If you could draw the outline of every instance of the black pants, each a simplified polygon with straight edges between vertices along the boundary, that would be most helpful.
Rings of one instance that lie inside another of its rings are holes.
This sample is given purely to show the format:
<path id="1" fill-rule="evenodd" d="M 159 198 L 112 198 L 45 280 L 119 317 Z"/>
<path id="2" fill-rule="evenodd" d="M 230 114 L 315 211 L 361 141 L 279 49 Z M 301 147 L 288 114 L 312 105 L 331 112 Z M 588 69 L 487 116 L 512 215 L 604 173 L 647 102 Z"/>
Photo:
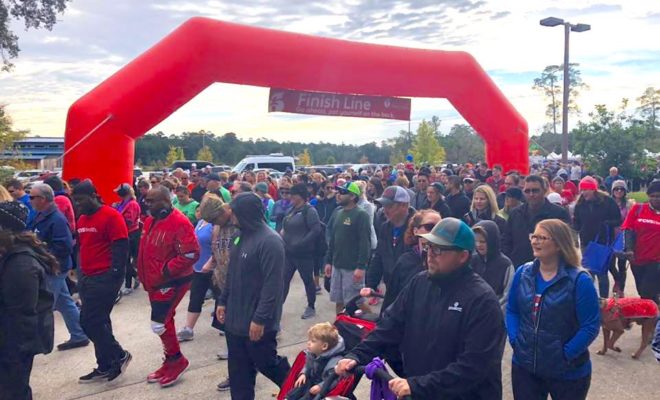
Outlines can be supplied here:
<path id="1" fill-rule="evenodd" d="M 308 307 L 315 308 L 316 292 L 316 287 L 313 278 L 313 273 L 315 268 L 315 262 L 313 257 L 298 257 L 287 255 L 285 272 L 284 275 L 284 281 L 285 285 L 284 290 L 283 302 L 285 302 L 288 294 L 291 281 L 296 270 L 297 270 L 304 283 Z"/>
<path id="2" fill-rule="evenodd" d="M 610 265 L 609 270 L 613 277 L 614 281 L 615 288 L 619 290 L 623 291 L 625 287 L 627 271 L 627 259 L 624 257 L 611 256 Z"/>
<path id="3" fill-rule="evenodd" d="M 514 398 L 516 400 L 546 400 L 549 394 L 553 400 L 582 400 L 586 399 L 590 385 L 591 375 L 581 378 L 573 380 L 549 379 L 536 376 L 525 369 L 515 364 L 512 364 L 512 383 Z"/>
<path id="4" fill-rule="evenodd" d="M 13 354 L 0 353 L 0 400 L 32 400 L 32 392 L 29 384 L 31 371 L 32 370 L 34 355 L 28 355 L 12 353 Z"/>
<path id="5" fill-rule="evenodd" d="M 637 291 L 641 298 L 650 299 L 659 304 L 660 290 L 660 263 L 656 263 L 652 263 L 640 265 L 632 265 L 631 269 L 634 277 Z"/>
<path id="6" fill-rule="evenodd" d="M 89 276 L 83 276 L 79 285 L 82 304 L 80 315 L 81 328 L 93 343 L 99 370 L 106 371 L 123 356 L 124 351 L 113 335 L 112 325 L 110 315 L 113 308 L 115 299 L 120 288 L 124 277 L 124 271 L 109 271 L 99 275 Z"/>
<path id="7" fill-rule="evenodd" d="M 187 311 L 191 313 L 201 313 L 206 293 L 211 286 L 213 272 L 201 273 L 203 272 L 194 272 L 191 285 L 189 303 Z"/>
<path id="8" fill-rule="evenodd" d="M 125 278 L 125 288 L 132 288 L 132 282 L 133 278 L 137 279 L 137 271 L 136 266 L 139 249 L 139 244 L 141 236 L 141 230 L 137 230 L 129 234 L 129 246 L 128 261 L 126 269 Z"/>
<path id="9" fill-rule="evenodd" d="M 255 396 L 254 389 L 257 370 L 280 387 L 288 375 L 290 368 L 287 358 L 278 356 L 277 351 L 276 331 L 267 331 L 259 341 L 255 342 L 250 341 L 249 337 L 239 336 L 226 332 L 226 337 L 229 355 L 228 366 L 232 400 L 253 400 Z"/>

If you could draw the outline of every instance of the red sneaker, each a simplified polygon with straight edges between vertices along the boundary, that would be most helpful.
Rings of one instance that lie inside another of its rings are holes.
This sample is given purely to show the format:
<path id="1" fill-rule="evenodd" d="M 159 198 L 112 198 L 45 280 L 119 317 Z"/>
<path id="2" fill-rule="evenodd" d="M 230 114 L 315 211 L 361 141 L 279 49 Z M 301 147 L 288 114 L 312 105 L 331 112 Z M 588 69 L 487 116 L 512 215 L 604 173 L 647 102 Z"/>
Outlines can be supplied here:
<path id="1" fill-rule="evenodd" d="M 155 371 L 148 375 L 147 380 L 148 383 L 154 383 L 158 382 L 163 378 L 170 363 L 167 362 L 167 360 L 163 360 L 163 363 L 161 367 Z"/>
<path id="2" fill-rule="evenodd" d="M 160 380 L 161 387 L 168 387 L 174 385 L 188 368 L 190 363 L 183 355 L 176 360 L 168 362 L 168 367 L 167 367 L 163 376 Z"/>

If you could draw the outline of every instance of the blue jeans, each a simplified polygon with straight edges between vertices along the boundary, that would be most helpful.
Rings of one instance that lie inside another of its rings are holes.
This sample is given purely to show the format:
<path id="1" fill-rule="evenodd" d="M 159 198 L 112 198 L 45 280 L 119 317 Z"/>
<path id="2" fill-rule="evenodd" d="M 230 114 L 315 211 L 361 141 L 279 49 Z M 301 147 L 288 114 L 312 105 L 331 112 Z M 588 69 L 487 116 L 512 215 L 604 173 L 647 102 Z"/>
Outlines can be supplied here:
<path id="1" fill-rule="evenodd" d="M 72 340 L 73 342 L 83 341 L 88 339 L 81 327 L 80 322 L 80 313 L 74 301 L 71 296 L 65 280 L 66 276 L 65 272 L 54 276 L 48 276 L 48 282 L 50 291 L 53 293 L 54 297 L 53 309 L 61 313 Z"/>
<path id="2" fill-rule="evenodd" d="M 660 318 L 657 322 L 654 339 L 652 343 L 652 348 L 655 356 L 659 363 L 660 361 Z"/>

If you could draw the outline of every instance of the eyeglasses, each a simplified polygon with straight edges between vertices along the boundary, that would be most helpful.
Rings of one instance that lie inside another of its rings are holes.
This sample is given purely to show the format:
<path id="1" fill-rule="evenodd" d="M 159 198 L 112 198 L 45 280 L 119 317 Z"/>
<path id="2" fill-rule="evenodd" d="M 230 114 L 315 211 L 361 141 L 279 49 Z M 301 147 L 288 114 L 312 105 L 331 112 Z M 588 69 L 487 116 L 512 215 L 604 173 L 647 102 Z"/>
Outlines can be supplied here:
<path id="1" fill-rule="evenodd" d="M 436 225 L 432 223 L 428 223 L 426 224 L 422 224 L 417 227 L 417 229 L 422 229 L 422 228 L 428 232 L 432 231 L 432 230 L 435 226 Z"/>
<path id="2" fill-rule="evenodd" d="M 435 256 L 440 256 L 445 253 L 452 252 L 462 251 L 463 250 L 457 248 L 451 247 L 444 247 L 436 245 L 430 244 L 426 244 L 425 246 L 424 244 L 424 249 L 427 253 L 432 255 Z"/>
<path id="3" fill-rule="evenodd" d="M 530 188 L 528 189 L 524 189 L 523 193 L 524 192 L 526 194 L 537 194 L 541 192 L 541 189 L 539 188 Z"/>
<path id="4" fill-rule="evenodd" d="M 529 236 L 530 242 L 537 241 L 541 242 L 545 242 L 549 240 L 553 240 L 551 239 L 553 238 L 542 235 L 540 235 L 530 234 Z"/>
<path id="5" fill-rule="evenodd" d="M 619 188 L 614 188 L 613 191 L 624 191 L 627 189 L 623 188 L 617 187 Z"/>

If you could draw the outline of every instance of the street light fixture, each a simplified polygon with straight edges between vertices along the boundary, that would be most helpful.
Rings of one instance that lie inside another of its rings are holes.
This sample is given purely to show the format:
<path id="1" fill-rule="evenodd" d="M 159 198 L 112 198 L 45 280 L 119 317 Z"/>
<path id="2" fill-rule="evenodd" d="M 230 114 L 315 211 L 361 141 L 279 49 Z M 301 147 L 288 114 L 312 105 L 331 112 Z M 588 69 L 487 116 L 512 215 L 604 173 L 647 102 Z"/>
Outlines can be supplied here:
<path id="1" fill-rule="evenodd" d="M 570 31 L 577 32 L 583 32 L 591 30 L 591 26 L 587 24 L 572 24 L 560 18 L 551 17 L 540 20 L 540 25 L 548 27 L 553 27 L 563 25 L 564 27 L 564 50 L 563 79 L 563 93 L 562 116 L 562 162 L 566 163 L 568 160 L 568 116 L 569 90 L 569 43 Z"/>

